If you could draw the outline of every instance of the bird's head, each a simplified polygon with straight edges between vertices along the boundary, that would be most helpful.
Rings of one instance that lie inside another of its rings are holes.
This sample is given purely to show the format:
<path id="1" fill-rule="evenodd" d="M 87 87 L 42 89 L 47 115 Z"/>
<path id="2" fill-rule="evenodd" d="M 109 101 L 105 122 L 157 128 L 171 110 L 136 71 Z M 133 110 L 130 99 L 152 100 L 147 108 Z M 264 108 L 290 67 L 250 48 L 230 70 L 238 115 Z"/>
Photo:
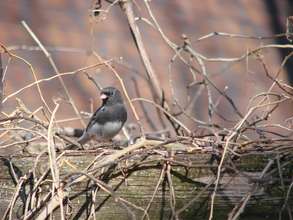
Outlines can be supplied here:
<path id="1" fill-rule="evenodd" d="M 103 103 L 104 104 L 111 105 L 117 103 L 123 103 L 123 100 L 121 94 L 119 90 L 113 87 L 106 87 L 102 89 L 100 97 Z"/>

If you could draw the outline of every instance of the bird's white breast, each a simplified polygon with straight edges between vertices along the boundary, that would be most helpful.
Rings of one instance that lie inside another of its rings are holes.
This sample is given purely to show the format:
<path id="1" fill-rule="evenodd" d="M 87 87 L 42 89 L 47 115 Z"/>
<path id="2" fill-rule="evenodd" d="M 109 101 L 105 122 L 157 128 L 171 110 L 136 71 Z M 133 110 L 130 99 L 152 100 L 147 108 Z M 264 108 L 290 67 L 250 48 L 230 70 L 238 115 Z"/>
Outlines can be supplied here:
<path id="1" fill-rule="evenodd" d="M 103 125 L 96 123 L 88 129 L 88 134 L 89 132 L 90 136 L 96 136 L 97 138 L 101 138 L 110 139 L 116 135 L 120 130 L 122 126 L 122 122 L 118 122 L 119 121 L 115 122 L 107 122 L 104 124 Z"/>

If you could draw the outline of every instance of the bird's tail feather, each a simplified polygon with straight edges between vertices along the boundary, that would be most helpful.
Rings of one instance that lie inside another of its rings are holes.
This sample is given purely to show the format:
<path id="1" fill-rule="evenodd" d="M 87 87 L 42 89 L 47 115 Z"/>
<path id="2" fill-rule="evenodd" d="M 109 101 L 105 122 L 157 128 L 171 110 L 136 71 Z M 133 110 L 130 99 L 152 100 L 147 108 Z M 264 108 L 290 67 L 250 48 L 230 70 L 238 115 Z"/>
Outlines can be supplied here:
<path id="1" fill-rule="evenodd" d="M 75 137 L 80 138 L 83 134 L 84 130 L 82 129 L 69 127 L 65 127 L 63 128 L 59 128 L 56 133 L 62 135 L 71 137 Z"/>

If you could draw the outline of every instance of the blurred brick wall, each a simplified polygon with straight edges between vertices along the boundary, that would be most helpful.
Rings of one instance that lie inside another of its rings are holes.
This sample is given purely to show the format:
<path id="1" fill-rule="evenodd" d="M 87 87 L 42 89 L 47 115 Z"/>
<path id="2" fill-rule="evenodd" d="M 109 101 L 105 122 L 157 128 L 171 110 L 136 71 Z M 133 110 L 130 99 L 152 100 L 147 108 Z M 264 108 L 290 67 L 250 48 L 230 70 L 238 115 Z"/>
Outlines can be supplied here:
<path id="1" fill-rule="evenodd" d="M 95 59 L 86 52 L 93 49 L 105 58 L 113 58 L 121 61 L 123 65 L 115 64 L 116 69 L 124 80 L 132 97 L 136 97 L 134 80 L 142 96 L 149 98 L 151 97 L 143 68 L 129 30 L 126 19 L 119 7 L 112 7 L 103 20 L 98 17 L 95 23 L 89 17 L 91 5 L 91 1 L 67 0 L 59 0 L 45 1 L 35 0 L 25 1 L 8 0 L 0 2 L 0 42 L 6 46 L 21 45 L 31 46 L 36 44 L 21 25 L 20 21 L 25 20 L 45 46 L 77 48 L 82 50 L 78 52 L 52 52 L 52 56 L 61 72 L 68 72 L 95 63 Z M 269 42 L 271 40 L 255 40 L 218 37 L 211 38 L 198 43 L 194 43 L 197 38 L 214 31 L 245 34 L 255 36 L 267 36 L 271 34 L 268 18 L 265 8 L 264 1 L 237 1 L 227 0 L 217 1 L 213 0 L 195 1 L 155 0 L 150 3 L 154 13 L 163 30 L 172 41 L 182 45 L 181 35 L 186 34 L 191 40 L 195 49 L 208 57 L 231 57 L 240 56 L 248 50 Z M 206 63 L 212 81 L 222 90 L 228 85 L 227 93 L 245 113 L 250 97 L 267 89 L 271 82 L 265 77 L 265 73 L 260 64 L 250 57 L 242 62 L 234 63 Z M 138 21 L 147 50 L 154 68 L 165 91 L 167 99 L 171 99 L 169 80 L 168 67 L 170 60 L 174 55 L 173 51 L 169 49 L 156 31 L 143 21 Z M 100 104 L 97 98 L 97 90 L 84 74 L 63 77 L 78 108 L 89 112 L 90 108 L 89 100 L 93 98 L 95 107 Z M 5 82 L 5 96 L 33 81 L 29 68 L 20 61 L 14 60 L 9 64 Z M 184 65 L 177 61 L 172 66 L 172 78 L 175 83 L 176 96 L 183 106 L 187 101 L 186 95 L 194 95 L 198 88 L 187 90 L 186 86 L 192 82 L 192 76 Z M 54 72 L 47 59 L 41 51 L 14 50 L 13 52 L 29 61 L 35 69 L 39 78 L 53 76 Z M 45 91 L 46 101 L 53 107 L 53 97 L 64 97 L 63 90 L 57 79 L 46 83 L 41 83 L 41 89 Z M 90 72 L 101 85 L 119 85 L 118 81 L 107 68 L 102 67 Z M 276 73 L 280 65 L 280 58 L 278 52 L 271 49 L 264 52 L 264 59 L 272 74 Z M 17 96 L 33 109 L 37 108 L 41 103 L 34 87 L 23 92 Z M 202 95 L 191 109 L 192 114 L 206 121 L 207 111 L 207 97 Z M 58 113 L 58 118 L 68 118 L 73 116 L 73 111 L 65 103 Z M 219 106 L 219 112 L 229 118 L 233 112 L 224 99 Z M 137 1 L 139 7 L 135 10 L 138 16 L 149 17 L 142 1 Z M 289 104 L 278 113 L 276 117 L 284 117 L 291 113 Z M 14 98 L 4 104 L 4 110 L 9 111 L 14 108 L 15 102 Z M 149 114 L 154 114 L 154 109 L 147 105 Z M 187 119 L 182 119 L 190 126 L 195 126 Z M 141 111 L 140 113 L 145 123 L 147 118 Z M 220 96 L 213 91 L 215 99 Z M 107 8 L 108 4 L 104 2 L 103 9 Z M 3 62 L 8 62 L 6 56 Z M 130 114 L 130 121 L 134 117 Z"/>

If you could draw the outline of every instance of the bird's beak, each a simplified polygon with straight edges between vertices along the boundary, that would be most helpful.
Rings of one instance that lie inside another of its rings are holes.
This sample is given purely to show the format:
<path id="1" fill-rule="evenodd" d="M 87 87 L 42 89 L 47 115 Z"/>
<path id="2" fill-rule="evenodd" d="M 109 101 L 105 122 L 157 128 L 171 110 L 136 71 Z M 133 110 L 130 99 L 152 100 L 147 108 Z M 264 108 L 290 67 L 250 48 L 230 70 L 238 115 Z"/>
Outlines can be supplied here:
<path id="1" fill-rule="evenodd" d="M 108 96 L 102 93 L 100 97 L 101 100 L 104 100 L 108 98 Z"/>

